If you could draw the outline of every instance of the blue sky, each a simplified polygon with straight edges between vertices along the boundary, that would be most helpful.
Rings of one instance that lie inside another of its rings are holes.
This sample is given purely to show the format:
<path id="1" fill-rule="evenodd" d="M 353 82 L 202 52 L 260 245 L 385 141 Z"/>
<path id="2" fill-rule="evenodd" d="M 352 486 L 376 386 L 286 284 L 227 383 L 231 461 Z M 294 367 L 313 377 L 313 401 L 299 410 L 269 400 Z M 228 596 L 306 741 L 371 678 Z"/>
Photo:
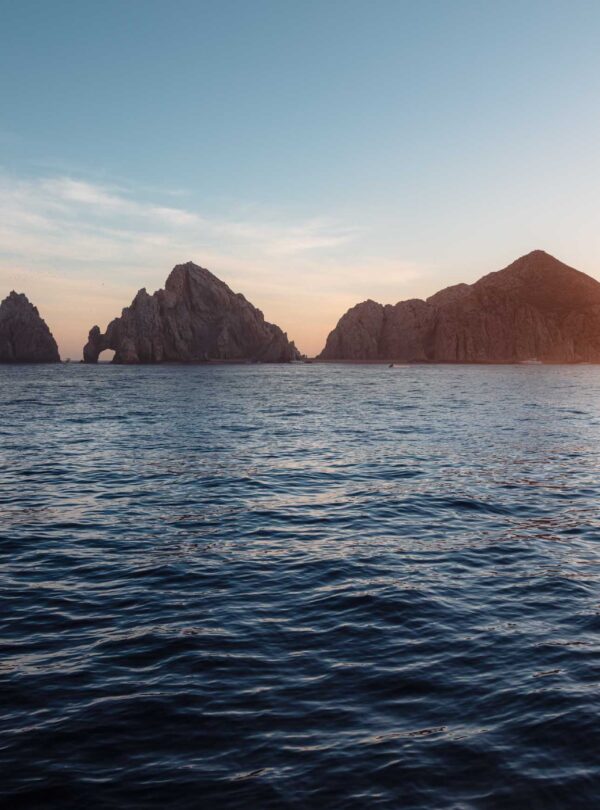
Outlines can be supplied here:
<path id="1" fill-rule="evenodd" d="M 594 276 L 600 277 L 600 2 L 391 2 L 229 1 L 29 2 L 0 0 L 0 296 L 16 286 L 35 302 L 59 339 L 63 355 L 78 357 L 89 328 L 118 314 L 140 286 L 158 289 L 175 263 L 191 259 L 209 268 L 260 307 L 309 353 L 319 351 L 329 330 L 348 306 L 368 296 L 386 302 L 429 294 L 446 285 L 474 279 L 539 246 Z"/>

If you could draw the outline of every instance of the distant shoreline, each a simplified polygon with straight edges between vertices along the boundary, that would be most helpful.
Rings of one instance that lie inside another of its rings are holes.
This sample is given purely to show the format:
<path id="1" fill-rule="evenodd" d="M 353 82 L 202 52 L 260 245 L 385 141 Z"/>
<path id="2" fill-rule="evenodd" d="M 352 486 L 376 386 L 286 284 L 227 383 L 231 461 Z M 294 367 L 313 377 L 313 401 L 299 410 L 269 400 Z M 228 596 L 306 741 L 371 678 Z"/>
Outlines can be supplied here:
<path id="1" fill-rule="evenodd" d="M 94 363 L 86 363 L 82 360 L 67 360 L 55 362 L 41 361 L 18 361 L 0 362 L 0 367 L 23 366 L 61 366 L 65 365 L 94 367 L 99 366 L 132 367 L 158 367 L 171 366 L 194 367 L 219 366 L 271 366 L 326 365 L 363 366 L 375 366 L 403 368 L 433 367 L 444 366 L 476 367 L 485 366 L 516 366 L 529 367 L 552 366 L 600 366 L 600 362 L 588 361 L 543 361 L 532 363 L 525 361 L 405 361 L 389 359 L 363 359 L 338 359 L 334 360 L 310 358 L 306 360 L 294 361 L 252 361 L 237 359 L 221 359 L 197 361 L 167 361 L 143 363 L 115 363 L 111 361 L 98 361 Z"/>
<path id="2" fill-rule="evenodd" d="M 393 364 L 397 367 L 448 366 L 476 366 L 487 365 L 491 366 L 510 365 L 535 366 L 544 365 L 600 365 L 600 361 L 596 362 L 584 361 L 568 361 L 560 360 L 554 361 L 546 360 L 534 363 L 526 361 L 419 361 L 406 361 L 392 358 L 382 359 L 321 359 L 316 357 L 292 361 L 258 361 L 239 359 L 213 359 L 198 361 L 164 361 L 157 363 L 137 363 L 127 364 L 108 361 L 98 361 L 97 365 L 130 365 L 134 366 L 167 365 L 197 366 L 216 365 L 239 365 L 254 366 L 258 365 L 277 366 L 300 365 L 378 365 L 388 367 Z M 95 364 L 86 364 L 82 361 L 76 361 L 75 364 L 93 365 Z"/>

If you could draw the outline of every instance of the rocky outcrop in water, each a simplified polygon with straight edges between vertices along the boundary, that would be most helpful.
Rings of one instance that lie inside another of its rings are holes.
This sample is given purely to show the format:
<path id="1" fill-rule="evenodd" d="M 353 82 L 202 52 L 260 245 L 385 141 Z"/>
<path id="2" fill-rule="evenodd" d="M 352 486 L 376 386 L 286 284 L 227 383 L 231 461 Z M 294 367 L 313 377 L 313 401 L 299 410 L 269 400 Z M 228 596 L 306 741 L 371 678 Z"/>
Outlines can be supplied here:
<path id="1" fill-rule="evenodd" d="M 0 303 L 0 363 L 47 363 L 60 362 L 60 358 L 57 344 L 48 327 L 35 306 L 31 304 L 26 296 L 13 291 Z"/>
<path id="2" fill-rule="evenodd" d="M 111 322 L 103 335 L 97 325 L 91 329 L 84 351 L 84 362 L 95 363 L 103 350 L 112 348 L 115 352 L 113 362 L 127 364 L 173 362 L 198 362 L 212 360 L 247 360 L 267 362 L 283 362 L 298 359 L 300 355 L 294 345 L 279 327 L 265 321 L 263 314 L 240 294 L 236 294 L 223 282 L 207 270 L 189 262 L 174 267 L 167 280 L 164 288 L 151 295 L 143 289 L 138 292 L 131 305 L 123 310 L 122 315 Z"/>
<path id="3" fill-rule="evenodd" d="M 520 258 L 505 269 L 488 274 L 472 285 L 460 284 L 441 291 L 426 300 L 415 299 L 385 306 L 369 300 L 355 306 L 344 315 L 330 334 L 319 358 L 330 360 L 386 360 L 404 362 L 510 363 L 533 359 L 549 362 L 600 362 L 600 282 L 564 264 L 543 251 L 538 250 Z"/>

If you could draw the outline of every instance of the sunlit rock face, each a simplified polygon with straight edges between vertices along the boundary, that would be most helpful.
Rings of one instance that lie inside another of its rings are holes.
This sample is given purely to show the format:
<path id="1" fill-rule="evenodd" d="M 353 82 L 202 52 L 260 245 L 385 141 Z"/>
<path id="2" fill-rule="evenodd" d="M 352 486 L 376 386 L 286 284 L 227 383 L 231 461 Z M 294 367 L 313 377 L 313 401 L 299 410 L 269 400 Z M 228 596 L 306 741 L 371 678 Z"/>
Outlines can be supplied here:
<path id="1" fill-rule="evenodd" d="M 284 362 L 300 358 L 298 351 L 279 327 L 265 321 L 263 314 L 240 294 L 236 294 L 224 283 L 207 270 L 190 262 L 174 267 L 166 282 L 165 287 L 150 296 L 144 288 L 138 292 L 130 306 L 124 309 L 121 316 L 113 320 L 103 335 L 98 326 L 93 327 L 84 350 L 84 362 L 95 363 L 103 350 L 112 348 L 115 352 L 113 362 L 127 364 L 173 362 L 198 362 L 210 360 L 250 360 L 266 362 Z"/>
<path id="2" fill-rule="evenodd" d="M 330 360 L 386 360 L 404 362 L 472 362 L 507 363 L 535 359 L 547 362 L 600 362 L 600 283 L 539 250 L 520 258 L 505 269 L 487 275 L 472 285 L 460 284 L 441 291 L 426 300 L 412 300 L 384 306 L 368 300 L 347 311 L 330 334 L 319 358 Z"/>
<path id="3" fill-rule="evenodd" d="M 26 296 L 13 291 L 0 303 L 0 363 L 47 363 L 60 362 L 60 358 L 57 344 L 48 327 L 35 306 L 31 304 Z"/>

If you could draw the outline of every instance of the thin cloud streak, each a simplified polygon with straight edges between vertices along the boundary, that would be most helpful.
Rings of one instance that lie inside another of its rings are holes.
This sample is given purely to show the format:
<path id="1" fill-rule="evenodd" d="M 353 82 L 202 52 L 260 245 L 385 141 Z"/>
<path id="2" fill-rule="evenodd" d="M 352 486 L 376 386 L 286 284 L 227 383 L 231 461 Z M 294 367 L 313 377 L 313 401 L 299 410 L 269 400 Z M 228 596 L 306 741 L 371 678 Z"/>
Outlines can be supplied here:
<path id="1" fill-rule="evenodd" d="M 64 229 L 65 225 L 77 223 L 84 231 L 92 230 L 106 234 L 107 228 L 114 235 L 126 239 L 139 236 L 141 231 L 159 228 L 179 238 L 183 236 L 204 241 L 226 238 L 234 242 L 245 242 L 259 246 L 264 250 L 283 255 L 318 248 L 337 246 L 350 241 L 355 235 L 354 231 L 343 229 L 335 222 L 324 219 L 314 219 L 297 225 L 233 220 L 227 221 L 202 216 L 195 212 L 179 208 L 141 203 L 128 197 L 124 189 L 113 189 L 67 178 L 56 178 L 37 181 L 14 180 L 6 175 L 0 175 L 0 211 L 7 226 L 35 225 L 48 232 Z M 114 228 L 115 218 L 124 218 L 126 223 L 120 228 Z"/>

